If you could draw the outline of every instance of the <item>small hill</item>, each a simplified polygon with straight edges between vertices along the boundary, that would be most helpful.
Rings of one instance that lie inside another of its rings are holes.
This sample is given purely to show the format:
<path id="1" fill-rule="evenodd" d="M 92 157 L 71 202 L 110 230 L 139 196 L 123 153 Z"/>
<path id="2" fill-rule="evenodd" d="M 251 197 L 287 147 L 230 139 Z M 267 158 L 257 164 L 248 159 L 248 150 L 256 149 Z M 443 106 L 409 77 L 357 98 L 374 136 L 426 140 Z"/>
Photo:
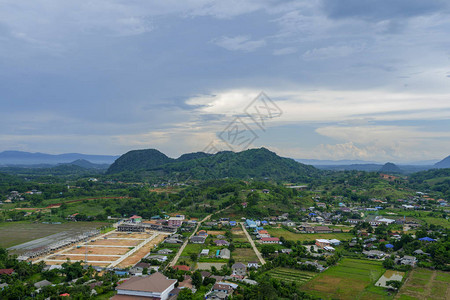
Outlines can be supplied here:
<path id="1" fill-rule="evenodd" d="M 132 150 L 121 156 L 107 169 L 107 174 L 119 173 L 125 171 L 129 171 L 146 170 L 153 169 L 162 165 L 175 161 L 175 160 L 166 156 L 166 155 L 155 149 L 148 149 L 144 150 Z"/>
<path id="2" fill-rule="evenodd" d="M 292 159 L 280 157 L 275 153 L 263 148 L 258 149 L 251 149 L 240 152 L 223 151 L 213 155 L 200 152 L 183 155 L 176 159 L 171 159 L 164 155 L 167 159 L 155 161 L 155 155 L 163 154 L 156 150 L 140 157 L 133 155 L 131 161 L 129 153 L 125 154 L 115 162 L 123 163 L 123 168 L 117 168 L 114 164 L 108 169 L 108 174 L 115 174 L 126 171 L 135 173 L 139 171 L 149 177 L 168 177 L 187 178 L 189 177 L 197 179 L 226 178 L 237 178 L 241 179 L 258 178 L 265 178 L 279 180 L 289 179 L 300 180 L 306 180 L 312 176 L 321 173 L 315 167 L 306 165 L 299 163 Z M 129 160 L 131 163 L 126 165 Z"/>
<path id="3" fill-rule="evenodd" d="M 110 166 L 107 164 L 95 164 L 87 160 L 83 159 L 79 159 L 67 164 L 81 167 L 87 169 L 106 169 Z"/>
<path id="4" fill-rule="evenodd" d="M 389 162 L 385 164 L 380 168 L 379 172 L 388 173 L 401 173 L 402 171 L 398 166 L 393 163 Z"/>
<path id="5" fill-rule="evenodd" d="M 439 169 L 442 168 L 450 168 L 450 156 L 447 156 L 447 157 L 440 161 L 435 164 L 434 167 Z"/>

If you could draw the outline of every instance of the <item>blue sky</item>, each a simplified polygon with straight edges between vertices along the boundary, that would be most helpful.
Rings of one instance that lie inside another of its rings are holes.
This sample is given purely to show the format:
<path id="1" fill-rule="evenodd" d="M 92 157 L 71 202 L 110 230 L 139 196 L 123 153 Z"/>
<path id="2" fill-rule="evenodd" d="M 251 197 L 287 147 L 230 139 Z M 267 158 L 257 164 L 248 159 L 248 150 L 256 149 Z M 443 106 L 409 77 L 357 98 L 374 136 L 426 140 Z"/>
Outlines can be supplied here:
<path id="1" fill-rule="evenodd" d="M 200 151 L 212 144 L 215 149 L 228 149 L 221 137 L 223 131 L 238 115 L 256 137 L 250 145 L 232 145 L 233 150 L 264 146 L 284 156 L 317 159 L 355 159 L 402 162 L 442 158 L 450 154 L 450 6 L 447 1 L 390 0 L 226 1 L 197 0 L 189 1 L 98 0 L 94 1 L 22 0 L 0 0 L 0 150 L 20 150 L 53 153 L 76 152 L 95 154 L 120 154 L 132 149 L 156 148 L 173 157 L 186 152 Z M 281 115 L 266 120 L 263 129 L 245 114 L 245 109 L 261 91 L 265 92 L 280 109 Z"/>

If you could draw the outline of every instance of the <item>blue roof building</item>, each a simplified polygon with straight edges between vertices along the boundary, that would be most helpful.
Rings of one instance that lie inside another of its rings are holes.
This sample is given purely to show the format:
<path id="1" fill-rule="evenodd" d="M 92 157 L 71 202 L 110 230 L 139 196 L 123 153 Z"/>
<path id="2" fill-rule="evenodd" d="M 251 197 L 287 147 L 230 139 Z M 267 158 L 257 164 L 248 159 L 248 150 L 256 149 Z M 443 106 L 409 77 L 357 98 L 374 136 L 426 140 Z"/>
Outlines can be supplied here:
<path id="1" fill-rule="evenodd" d="M 419 238 L 420 242 L 421 241 L 431 242 L 436 241 L 436 240 L 429 237 L 422 237 L 424 238 Z"/>
<path id="2" fill-rule="evenodd" d="M 235 221 L 231 221 L 229 222 L 230 226 L 236 226 L 237 224 L 237 222 Z"/>
<path id="3" fill-rule="evenodd" d="M 394 245 L 390 244 L 386 244 L 385 247 L 389 249 L 395 248 L 394 247 Z"/>
<path id="4" fill-rule="evenodd" d="M 257 226 L 255 222 L 253 220 L 247 219 L 246 222 L 246 226 L 250 228 L 256 228 Z"/>

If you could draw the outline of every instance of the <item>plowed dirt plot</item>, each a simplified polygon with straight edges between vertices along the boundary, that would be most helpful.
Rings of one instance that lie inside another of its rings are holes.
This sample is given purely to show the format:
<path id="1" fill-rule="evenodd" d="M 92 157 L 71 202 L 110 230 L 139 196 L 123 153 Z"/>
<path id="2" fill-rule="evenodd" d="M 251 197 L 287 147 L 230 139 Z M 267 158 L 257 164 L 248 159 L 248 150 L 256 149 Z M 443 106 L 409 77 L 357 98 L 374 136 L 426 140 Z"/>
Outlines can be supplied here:
<path id="1" fill-rule="evenodd" d="M 225 231 L 207 231 L 207 234 L 210 235 L 215 235 L 213 236 L 218 235 L 224 235 L 225 233 Z"/>
<path id="2" fill-rule="evenodd" d="M 157 245 L 163 241 L 166 236 L 167 235 L 161 234 L 159 234 L 159 235 L 145 245 L 136 252 L 129 257 L 127 258 L 119 264 L 118 263 L 118 267 L 127 267 L 135 265 L 138 262 L 146 255 Z"/>
<path id="3" fill-rule="evenodd" d="M 104 239 L 99 239 L 94 242 L 90 242 L 89 245 L 94 245 L 92 246 L 99 245 L 119 246 L 127 246 L 132 247 L 137 245 L 141 243 L 143 241 L 139 240 L 124 240 Z"/>
<path id="4" fill-rule="evenodd" d="M 145 239 L 151 236 L 151 234 L 147 233 L 132 233 L 128 234 L 128 233 L 115 232 L 107 236 L 109 238 L 132 238 L 141 239 Z"/>
<path id="5" fill-rule="evenodd" d="M 49 260 L 64 260 L 69 259 L 72 261 L 83 261 L 85 260 L 85 256 L 83 255 L 71 256 L 73 255 L 68 256 L 60 255 L 57 255 L 50 257 Z M 106 256 L 95 256 L 93 257 L 88 255 L 88 262 L 89 260 L 98 261 L 104 261 L 109 262 L 114 261 L 120 258 L 119 256 L 114 256 L 110 257 Z"/>
<path id="6" fill-rule="evenodd" d="M 88 254 L 118 255 L 122 255 L 129 251 L 130 249 L 123 247 L 117 248 L 97 247 L 88 247 Z M 85 247 L 80 247 L 82 248 L 73 249 L 63 253 L 64 255 L 65 253 L 72 254 L 85 254 Z"/>

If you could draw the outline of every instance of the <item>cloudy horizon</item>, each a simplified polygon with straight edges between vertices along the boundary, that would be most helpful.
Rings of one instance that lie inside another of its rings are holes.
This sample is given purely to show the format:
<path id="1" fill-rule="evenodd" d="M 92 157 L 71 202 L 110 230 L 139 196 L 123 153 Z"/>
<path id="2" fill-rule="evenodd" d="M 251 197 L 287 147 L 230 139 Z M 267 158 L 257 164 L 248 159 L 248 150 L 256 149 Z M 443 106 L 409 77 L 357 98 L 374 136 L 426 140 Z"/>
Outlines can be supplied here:
<path id="1" fill-rule="evenodd" d="M 401 162 L 439 160 L 450 155 L 450 39 L 450 4 L 442 0 L 393 0 L 235 1 L 191 0 L 187 1 L 122 1 L 118 0 L 76 1 L 38 0 L 32 2 L 20 0 L 2 0 L 0 5 L 0 151 L 15 150 L 58 154 L 71 152 L 118 155 L 133 149 L 155 148 L 174 158 L 189 152 L 204 151 L 212 142 L 219 150 L 228 149 L 220 134 L 239 116 L 257 137 L 243 148 L 265 147 L 283 156 L 301 159 L 388 161 Z M 267 120 L 263 128 L 245 114 L 245 109 L 263 90 L 279 108 L 282 114 Z"/>

